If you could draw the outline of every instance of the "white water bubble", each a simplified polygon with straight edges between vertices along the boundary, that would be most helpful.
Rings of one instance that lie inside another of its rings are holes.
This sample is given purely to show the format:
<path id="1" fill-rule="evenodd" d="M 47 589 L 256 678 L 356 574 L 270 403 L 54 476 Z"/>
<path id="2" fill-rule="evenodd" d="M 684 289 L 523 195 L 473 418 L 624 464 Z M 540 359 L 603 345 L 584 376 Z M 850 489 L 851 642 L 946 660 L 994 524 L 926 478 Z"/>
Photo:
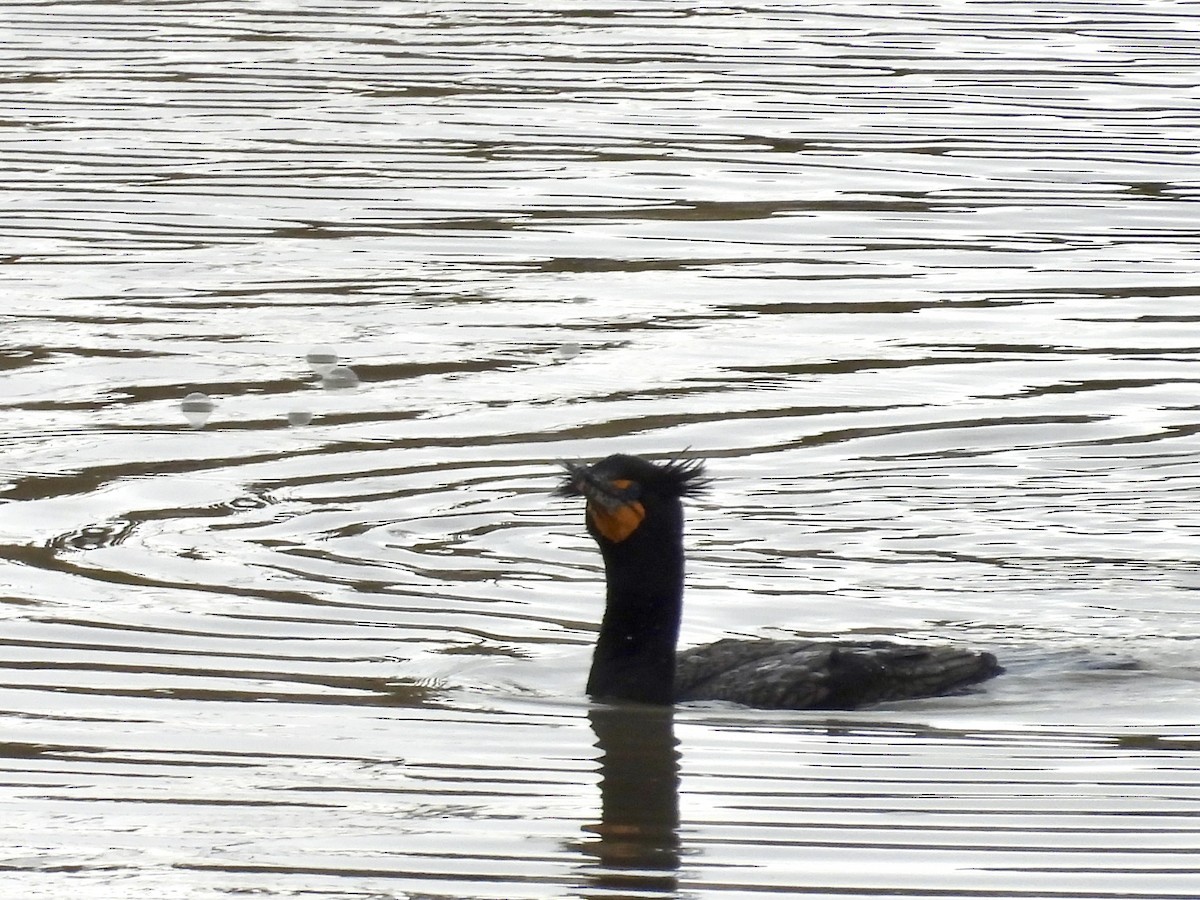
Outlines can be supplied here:
<path id="1" fill-rule="evenodd" d="M 335 351 L 329 347 L 321 346 L 310 349 L 307 353 L 305 358 L 306 362 L 315 373 L 323 378 L 329 374 L 337 365 L 338 357 Z"/>
<path id="2" fill-rule="evenodd" d="M 335 366 L 322 376 L 322 386 L 328 390 L 334 390 L 347 391 L 357 389 L 360 380 L 354 370 L 347 366 Z"/>
<path id="3" fill-rule="evenodd" d="M 194 392 L 187 395 L 180 403 L 180 409 L 192 428 L 197 429 L 204 427 L 215 407 L 214 402 L 205 394 L 201 392 Z"/>
<path id="4" fill-rule="evenodd" d="M 581 346 L 577 343 L 564 343 L 555 351 L 555 355 L 560 359 L 564 360 L 573 358 L 581 353 Z"/>

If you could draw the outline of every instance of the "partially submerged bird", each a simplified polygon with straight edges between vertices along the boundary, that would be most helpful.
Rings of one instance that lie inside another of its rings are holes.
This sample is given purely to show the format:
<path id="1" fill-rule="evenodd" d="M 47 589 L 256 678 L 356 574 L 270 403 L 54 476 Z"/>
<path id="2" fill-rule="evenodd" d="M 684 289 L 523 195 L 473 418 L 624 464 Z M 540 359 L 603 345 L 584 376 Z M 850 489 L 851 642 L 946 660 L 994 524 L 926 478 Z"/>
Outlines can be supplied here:
<path id="1" fill-rule="evenodd" d="M 586 498 L 586 528 L 598 544 L 605 566 L 607 590 L 606 605 L 586 690 L 595 699 L 629 700 L 662 705 L 678 701 L 723 700 L 761 708 L 849 709 L 872 703 L 940 695 L 992 677 L 1003 671 L 993 654 L 954 647 L 909 645 L 884 641 L 724 640 L 676 653 L 682 606 L 684 568 L 682 499 L 703 491 L 707 485 L 702 462 L 676 461 L 657 464 L 635 456 L 616 454 L 591 465 L 564 463 L 568 475 L 556 493 Z"/>

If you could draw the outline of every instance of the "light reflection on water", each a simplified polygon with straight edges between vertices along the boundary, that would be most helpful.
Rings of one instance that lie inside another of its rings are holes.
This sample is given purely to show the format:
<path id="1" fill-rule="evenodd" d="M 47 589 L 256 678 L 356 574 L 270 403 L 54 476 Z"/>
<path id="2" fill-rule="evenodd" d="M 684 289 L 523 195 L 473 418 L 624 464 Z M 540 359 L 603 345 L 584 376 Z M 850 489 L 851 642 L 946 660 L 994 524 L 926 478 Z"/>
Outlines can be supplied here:
<path id="1" fill-rule="evenodd" d="M 1186 2 L 697 7 L 672 1 L 633 6 L 546 4 L 33 4 L 6 9 L 4 167 L 17 177 L 7 205 L 6 304 L 0 315 L 0 596 L 5 608 L 0 749 L 8 830 L 0 896 L 204 897 L 228 895 L 520 897 L 675 895 L 1193 897 L 1200 888 L 1196 864 L 1197 516 L 1195 150 L 1196 41 Z M 974 694 L 840 716 L 686 707 L 672 714 L 590 708 L 580 696 L 600 598 L 600 565 L 573 507 L 550 497 L 557 459 L 686 449 L 710 460 L 715 489 L 690 509 L 687 643 L 728 635 L 855 634 L 961 641 L 998 650 L 1011 672 Z M 357 375 L 355 390 L 323 390 L 312 355 Z M 183 419 L 180 402 L 196 391 L 214 403 L 201 431 Z"/>

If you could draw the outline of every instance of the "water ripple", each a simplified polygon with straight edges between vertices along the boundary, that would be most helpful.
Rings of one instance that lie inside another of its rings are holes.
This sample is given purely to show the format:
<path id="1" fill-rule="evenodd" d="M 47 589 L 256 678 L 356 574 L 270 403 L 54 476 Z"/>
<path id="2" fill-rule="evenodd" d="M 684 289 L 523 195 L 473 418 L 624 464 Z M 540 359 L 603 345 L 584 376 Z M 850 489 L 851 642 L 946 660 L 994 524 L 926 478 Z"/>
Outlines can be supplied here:
<path id="1" fill-rule="evenodd" d="M 1196 895 L 1197 543 L 1196 258 L 1196 34 L 1188 1 L 697 6 L 680 2 L 358 4 L 186 0 L 166 5 L 26 2 L 8 8 L 0 77 L 7 89 L 0 157 L 9 173 L 0 340 L 0 719 L 0 787 L 14 840 L 0 859 L 10 894 L 195 898 L 251 891 L 272 896 L 724 896 L 1182 898 Z M 713 491 L 689 507 L 686 643 L 731 635 L 884 635 L 980 644 L 1004 655 L 1010 672 L 978 693 L 835 717 L 689 706 L 673 713 L 590 708 L 580 696 L 603 593 L 603 572 L 576 508 L 550 496 L 560 461 L 624 452 L 675 454 L 707 458 Z M 324 390 L 305 358 L 320 347 L 358 375 L 355 390 Z M 179 402 L 198 391 L 214 402 L 201 429 L 183 419 Z"/>

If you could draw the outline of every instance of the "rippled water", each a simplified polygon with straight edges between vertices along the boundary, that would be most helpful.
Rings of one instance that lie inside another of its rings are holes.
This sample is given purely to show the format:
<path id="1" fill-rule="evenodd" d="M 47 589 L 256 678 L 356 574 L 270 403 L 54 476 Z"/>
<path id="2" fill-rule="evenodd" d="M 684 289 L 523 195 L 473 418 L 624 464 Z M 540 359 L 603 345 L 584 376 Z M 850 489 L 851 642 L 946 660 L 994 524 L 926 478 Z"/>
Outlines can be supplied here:
<path id="1" fill-rule="evenodd" d="M 1188 898 L 1200 895 L 1200 670 L 1192 653 L 1200 627 L 1199 236 L 1200 31 L 1194 2 L 833 4 L 225 2 L 1 3 L 4 306 L 0 307 L 0 754 L 6 835 L 0 842 L 0 896 L 105 898 L 314 897 L 865 897 Z M 993 647 L 1011 671 L 978 693 L 835 715 L 692 707 L 665 712 L 592 708 L 581 695 L 602 592 L 600 565 L 574 504 L 550 497 L 558 459 L 685 452 L 708 459 L 715 489 L 690 508 L 686 644 L 737 635 L 882 634 Z M 358 375 L 358 389 L 325 390 L 305 356 L 324 347 Z M 214 402 L 203 428 L 191 428 L 179 406 L 194 391 Z"/>

